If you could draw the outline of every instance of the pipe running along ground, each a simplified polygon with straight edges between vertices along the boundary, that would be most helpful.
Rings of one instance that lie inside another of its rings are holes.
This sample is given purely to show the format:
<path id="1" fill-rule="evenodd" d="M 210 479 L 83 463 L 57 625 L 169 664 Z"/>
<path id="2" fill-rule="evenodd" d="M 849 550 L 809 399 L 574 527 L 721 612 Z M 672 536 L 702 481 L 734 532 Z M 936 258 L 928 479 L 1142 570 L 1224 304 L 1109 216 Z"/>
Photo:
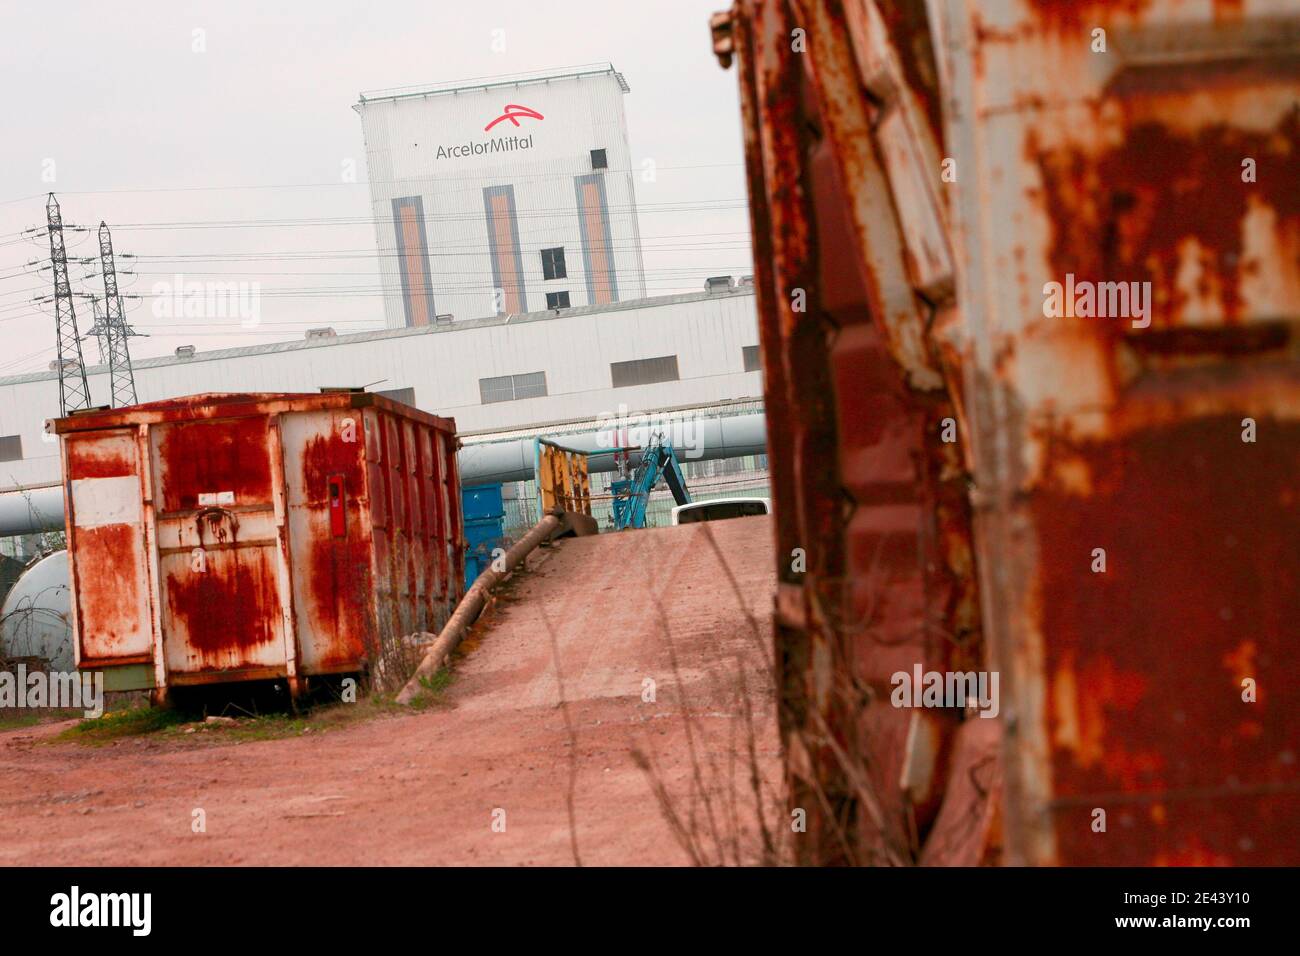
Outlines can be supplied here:
<path id="1" fill-rule="evenodd" d="M 502 569 L 498 571 L 491 565 L 479 575 L 461 600 L 436 639 L 426 652 L 419 666 L 397 696 L 397 703 L 409 704 L 418 696 L 422 688 L 422 680 L 431 677 L 446 661 L 465 636 L 482 611 L 493 587 L 506 576 L 536 547 L 560 529 L 562 522 L 561 512 L 553 512 L 544 517 L 505 553 Z"/>

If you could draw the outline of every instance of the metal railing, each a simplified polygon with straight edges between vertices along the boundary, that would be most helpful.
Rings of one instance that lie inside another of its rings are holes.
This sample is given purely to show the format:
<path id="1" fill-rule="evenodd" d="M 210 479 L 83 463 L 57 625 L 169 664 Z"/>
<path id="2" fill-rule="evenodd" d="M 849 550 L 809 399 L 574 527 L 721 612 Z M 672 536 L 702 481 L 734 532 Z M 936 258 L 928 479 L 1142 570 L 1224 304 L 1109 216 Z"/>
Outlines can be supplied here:
<path id="1" fill-rule="evenodd" d="M 534 441 L 536 478 L 538 493 L 538 519 L 557 509 L 591 516 L 591 495 L 587 452 L 564 446 L 550 440 L 538 438 Z"/>

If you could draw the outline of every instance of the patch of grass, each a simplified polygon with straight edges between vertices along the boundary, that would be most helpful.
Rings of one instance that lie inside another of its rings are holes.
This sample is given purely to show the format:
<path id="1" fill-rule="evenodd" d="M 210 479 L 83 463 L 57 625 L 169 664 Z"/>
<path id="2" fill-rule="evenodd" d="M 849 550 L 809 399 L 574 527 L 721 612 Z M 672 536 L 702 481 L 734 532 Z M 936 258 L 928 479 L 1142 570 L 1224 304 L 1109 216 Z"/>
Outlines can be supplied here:
<path id="1" fill-rule="evenodd" d="M 312 720 L 302 715 L 273 714 L 241 719 L 234 724 L 198 724 L 195 729 L 197 733 L 211 734 L 216 733 L 225 738 L 243 741 L 274 740 L 301 735 L 317 729 L 319 724 L 314 725 Z M 341 707 L 354 705 L 338 705 Z"/>
<path id="2" fill-rule="evenodd" d="M 106 713 L 99 718 L 84 719 L 60 732 L 56 739 L 74 741 L 92 745 L 101 745 L 121 738 L 139 736 L 162 732 L 180 725 L 190 718 L 174 710 L 148 707 L 136 707 L 130 709 Z"/>
<path id="3" fill-rule="evenodd" d="M 452 673 L 449 668 L 443 667 L 431 675 L 420 678 L 419 682 L 424 690 L 432 694 L 439 694 L 452 684 Z"/>
<path id="4" fill-rule="evenodd" d="M 53 739 L 95 746 L 124 738 L 156 735 L 167 740 L 180 742 L 197 738 L 210 742 L 237 742 L 275 740 L 315 733 L 324 733 L 356 723 L 409 713 L 408 708 L 396 704 L 391 695 L 370 694 L 353 703 L 320 704 L 300 713 L 277 712 L 236 717 L 233 723 L 224 721 L 207 723 L 203 714 L 183 710 L 143 707 L 108 713 L 97 719 L 83 720 L 63 731 Z M 441 693 L 451 682 L 451 673 L 444 668 L 423 682 L 425 689 L 414 706 L 421 709 L 437 702 Z"/>
<path id="5" fill-rule="evenodd" d="M 33 726 L 42 722 L 42 716 L 39 712 L 25 711 L 6 712 L 0 712 L 0 732 L 8 730 Z"/>
<path id="6" fill-rule="evenodd" d="M 440 703 L 443 694 L 453 682 L 454 675 L 450 668 L 444 666 L 433 674 L 419 679 L 422 692 L 411 702 L 411 706 L 417 709 L 425 709 Z"/>

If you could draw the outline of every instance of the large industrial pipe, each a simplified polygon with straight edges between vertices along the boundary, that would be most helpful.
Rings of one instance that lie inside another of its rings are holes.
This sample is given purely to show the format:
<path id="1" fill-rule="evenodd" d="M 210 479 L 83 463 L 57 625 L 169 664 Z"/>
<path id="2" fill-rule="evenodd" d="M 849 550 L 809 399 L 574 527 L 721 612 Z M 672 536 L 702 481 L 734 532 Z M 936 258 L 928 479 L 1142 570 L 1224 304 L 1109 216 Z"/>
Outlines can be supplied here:
<path id="1" fill-rule="evenodd" d="M 0 493 L 0 536 L 23 535 L 62 530 L 64 526 L 64 513 L 63 490 L 60 485 Z"/>
<path id="2" fill-rule="evenodd" d="M 661 423 L 682 462 L 710 460 L 761 454 L 766 451 L 765 416 L 761 413 L 702 419 L 681 418 Z M 462 485 L 476 485 L 533 479 L 535 466 L 533 438 L 465 445 L 457 455 Z M 0 537 L 64 529 L 63 488 L 56 486 L 0 493 Z M 566 447 L 586 452 L 621 444 L 644 444 L 656 426 L 636 426 L 621 434 L 614 426 L 606 430 L 555 436 Z M 613 453 L 590 456 L 588 463 L 588 473 L 612 472 L 617 468 Z M 633 451 L 631 465 L 636 466 L 638 453 Z"/>
<path id="3" fill-rule="evenodd" d="M 711 460 L 761 454 L 766 452 L 765 416 L 761 413 L 732 416 L 664 421 L 662 430 L 672 442 L 678 457 L 683 462 Z M 535 464 L 532 438 L 520 440 L 463 445 L 458 458 L 462 484 L 470 485 L 533 479 Z M 635 426 L 623 432 L 613 425 L 606 430 L 550 436 L 567 448 L 586 452 L 623 445 L 643 445 L 648 443 L 649 433 L 660 430 L 657 426 Z M 588 473 L 612 472 L 617 468 L 614 453 L 589 456 Z M 639 453 L 633 451 L 631 465 L 637 465 Z"/>

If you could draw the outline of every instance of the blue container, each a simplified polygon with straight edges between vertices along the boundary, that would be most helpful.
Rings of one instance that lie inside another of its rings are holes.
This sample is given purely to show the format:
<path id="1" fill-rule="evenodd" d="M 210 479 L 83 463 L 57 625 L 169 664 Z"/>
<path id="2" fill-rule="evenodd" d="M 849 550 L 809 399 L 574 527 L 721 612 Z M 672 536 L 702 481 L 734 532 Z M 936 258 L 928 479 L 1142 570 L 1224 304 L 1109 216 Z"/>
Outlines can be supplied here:
<path id="1" fill-rule="evenodd" d="M 462 488 L 462 508 L 466 546 L 465 581 L 466 589 L 490 565 L 493 549 L 505 546 L 503 533 L 504 515 L 502 485 L 498 483 Z"/>

